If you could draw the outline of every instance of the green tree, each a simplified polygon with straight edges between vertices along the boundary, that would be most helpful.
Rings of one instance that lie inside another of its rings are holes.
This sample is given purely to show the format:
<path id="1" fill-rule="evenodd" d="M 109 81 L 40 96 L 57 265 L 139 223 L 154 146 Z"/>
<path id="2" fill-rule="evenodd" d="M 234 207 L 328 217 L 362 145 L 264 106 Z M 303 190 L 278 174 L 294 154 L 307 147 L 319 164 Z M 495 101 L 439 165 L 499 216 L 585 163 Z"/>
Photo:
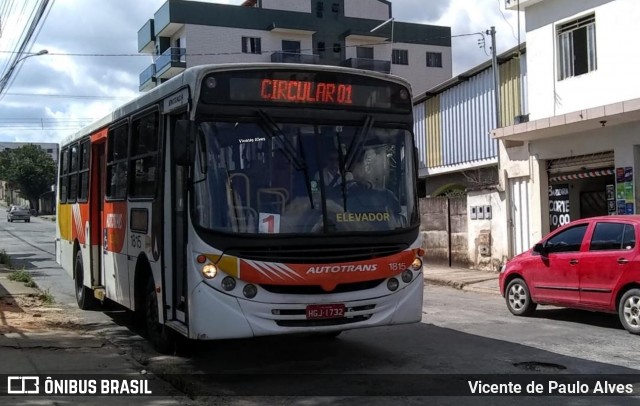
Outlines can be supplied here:
<path id="1" fill-rule="evenodd" d="M 32 208 L 38 208 L 38 199 L 40 195 L 50 190 L 51 186 L 55 182 L 57 170 L 55 163 L 49 155 L 37 145 L 29 144 L 15 149 L 8 149 L 0 152 L 0 179 L 5 180 L 11 189 L 19 189 L 20 193 L 24 198 L 28 199 Z"/>

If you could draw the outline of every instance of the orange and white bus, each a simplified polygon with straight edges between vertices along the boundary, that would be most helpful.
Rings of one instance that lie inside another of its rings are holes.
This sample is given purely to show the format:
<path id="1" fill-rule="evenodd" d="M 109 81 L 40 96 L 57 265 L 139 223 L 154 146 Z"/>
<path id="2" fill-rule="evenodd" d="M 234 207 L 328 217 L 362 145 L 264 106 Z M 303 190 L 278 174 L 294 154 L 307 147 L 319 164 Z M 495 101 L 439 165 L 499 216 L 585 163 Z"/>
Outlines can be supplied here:
<path id="1" fill-rule="evenodd" d="M 410 86 L 400 78 L 373 72 L 334 67 L 278 64 L 206 65 L 190 68 L 65 140 L 61 146 L 58 190 L 56 259 L 74 279 L 78 305 L 85 310 L 108 298 L 145 317 L 149 338 L 161 352 L 170 350 L 177 333 L 192 339 L 206 340 L 295 333 L 337 335 L 341 330 L 421 321 L 423 284 L 416 181 L 416 157 L 412 132 L 413 124 Z"/>

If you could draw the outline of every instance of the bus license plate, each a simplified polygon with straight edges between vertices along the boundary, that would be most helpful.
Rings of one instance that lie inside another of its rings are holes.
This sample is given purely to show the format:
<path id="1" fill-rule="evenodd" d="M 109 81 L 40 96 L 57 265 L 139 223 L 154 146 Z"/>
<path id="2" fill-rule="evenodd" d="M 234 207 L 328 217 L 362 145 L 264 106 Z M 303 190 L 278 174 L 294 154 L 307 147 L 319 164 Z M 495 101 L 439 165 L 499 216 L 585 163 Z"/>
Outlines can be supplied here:
<path id="1" fill-rule="evenodd" d="M 306 308 L 306 319 L 323 319 L 340 318 L 344 317 L 345 309 L 345 304 L 322 304 L 320 305 L 308 305 Z"/>

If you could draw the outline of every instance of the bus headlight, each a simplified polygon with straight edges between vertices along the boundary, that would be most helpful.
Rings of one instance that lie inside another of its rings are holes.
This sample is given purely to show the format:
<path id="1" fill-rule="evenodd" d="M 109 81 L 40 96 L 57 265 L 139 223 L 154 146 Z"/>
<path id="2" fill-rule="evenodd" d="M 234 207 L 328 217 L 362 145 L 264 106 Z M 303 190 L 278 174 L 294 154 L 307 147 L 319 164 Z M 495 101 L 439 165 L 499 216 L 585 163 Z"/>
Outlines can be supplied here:
<path id="1" fill-rule="evenodd" d="M 236 282 L 234 278 L 230 276 L 226 276 L 221 282 L 221 286 L 225 291 L 229 291 L 233 290 L 236 286 Z"/>
<path id="2" fill-rule="evenodd" d="M 401 277 L 403 282 L 408 283 L 413 279 L 413 275 L 411 271 L 407 270 L 406 269 L 403 273 L 402 271 Z"/>
<path id="3" fill-rule="evenodd" d="M 254 298 L 257 294 L 257 288 L 255 285 L 251 284 L 247 284 L 243 289 L 243 293 L 246 298 L 250 299 Z"/>
<path id="4" fill-rule="evenodd" d="M 417 257 L 416 257 L 410 267 L 412 270 L 417 271 L 421 270 L 423 265 L 421 258 Z"/>
<path id="5" fill-rule="evenodd" d="M 208 279 L 211 279 L 215 277 L 217 273 L 217 267 L 213 264 L 209 263 L 211 264 L 207 264 L 202 267 L 201 272 L 204 277 Z"/>
<path id="6" fill-rule="evenodd" d="M 394 291 L 398 289 L 399 285 L 399 281 L 395 278 L 390 278 L 387 282 L 387 286 L 390 291 Z"/>

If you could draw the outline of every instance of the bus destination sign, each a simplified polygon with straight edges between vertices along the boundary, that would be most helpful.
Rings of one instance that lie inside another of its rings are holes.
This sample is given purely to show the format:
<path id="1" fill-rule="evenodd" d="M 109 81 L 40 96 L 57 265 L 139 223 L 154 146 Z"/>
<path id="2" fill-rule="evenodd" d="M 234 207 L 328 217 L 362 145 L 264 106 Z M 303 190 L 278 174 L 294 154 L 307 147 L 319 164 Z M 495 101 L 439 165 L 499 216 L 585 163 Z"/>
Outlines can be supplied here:
<path id="1" fill-rule="evenodd" d="M 353 104 L 352 94 L 353 86 L 349 84 L 315 82 L 292 80 L 281 80 L 263 79 L 261 82 L 260 95 L 263 100 L 270 101 L 278 101 L 294 103 L 328 104 L 351 105 Z"/>
<path id="2" fill-rule="evenodd" d="M 225 72 L 209 75 L 203 82 L 201 100 L 206 104 L 233 105 L 290 105 L 328 107 L 334 108 L 396 110 L 408 113 L 412 108 L 409 90 L 405 86 L 376 78 L 355 75 L 342 72 L 320 72 L 259 70 L 236 72 L 232 75 Z"/>

